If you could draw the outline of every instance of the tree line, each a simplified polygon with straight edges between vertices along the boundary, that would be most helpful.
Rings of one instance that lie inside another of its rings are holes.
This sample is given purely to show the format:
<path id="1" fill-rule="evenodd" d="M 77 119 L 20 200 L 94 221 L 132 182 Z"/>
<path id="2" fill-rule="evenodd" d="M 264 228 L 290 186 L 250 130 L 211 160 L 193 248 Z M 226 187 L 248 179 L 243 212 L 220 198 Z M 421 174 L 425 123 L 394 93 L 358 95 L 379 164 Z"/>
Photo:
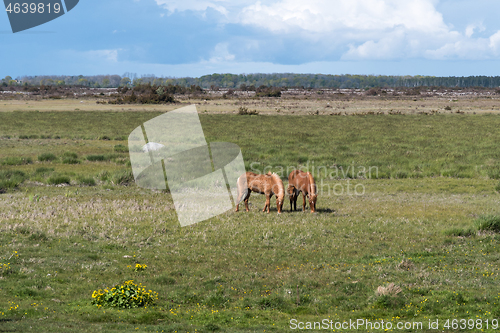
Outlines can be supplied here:
<path id="1" fill-rule="evenodd" d="M 196 78 L 189 77 L 181 78 L 159 77 L 151 74 L 139 76 L 134 73 L 126 73 L 122 76 L 118 75 L 72 76 L 25 76 L 14 79 L 8 75 L 0 81 L 0 86 L 76 86 L 99 88 L 105 88 L 128 87 L 144 85 L 160 86 L 199 87 L 205 89 L 231 89 L 254 90 L 261 86 L 280 88 L 285 87 L 289 88 L 318 89 L 343 89 L 395 88 L 402 87 L 409 88 L 424 87 L 467 88 L 473 87 L 494 88 L 500 87 L 500 76 L 479 76 L 457 77 L 415 76 L 354 75 L 345 74 L 341 75 L 280 73 L 272 74 L 215 74 L 207 75 Z"/>

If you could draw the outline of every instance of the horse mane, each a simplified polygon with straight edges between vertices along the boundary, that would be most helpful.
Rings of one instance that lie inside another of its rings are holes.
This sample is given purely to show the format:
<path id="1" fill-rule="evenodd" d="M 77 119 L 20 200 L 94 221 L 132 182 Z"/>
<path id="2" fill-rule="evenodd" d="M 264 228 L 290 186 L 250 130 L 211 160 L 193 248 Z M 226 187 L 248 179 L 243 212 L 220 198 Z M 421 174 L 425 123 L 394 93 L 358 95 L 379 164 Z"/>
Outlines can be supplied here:
<path id="1" fill-rule="evenodd" d="M 309 172 L 307 172 L 307 174 L 309 182 L 310 189 L 308 189 L 311 196 L 315 196 L 317 195 L 316 190 L 316 185 L 313 177 L 311 173 Z"/>

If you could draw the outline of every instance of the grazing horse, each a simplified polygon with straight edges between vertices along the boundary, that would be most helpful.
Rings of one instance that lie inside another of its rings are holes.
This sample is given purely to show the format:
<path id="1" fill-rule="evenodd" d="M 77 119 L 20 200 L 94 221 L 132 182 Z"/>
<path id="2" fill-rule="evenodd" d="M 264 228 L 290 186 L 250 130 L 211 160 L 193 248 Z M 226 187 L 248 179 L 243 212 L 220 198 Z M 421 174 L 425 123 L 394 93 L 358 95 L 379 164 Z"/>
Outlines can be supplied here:
<path id="1" fill-rule="evenodd" d="M 290 173 L 288 178 L 289 182 L 287 190 L 290 200 L 290 211 L 292 211 L 292 203 L 295 211 L 297 210 L 296 205 L 299 194 L 302 193 L 303 197 L 303 212 L 306 208 L 306 197 L 307 195 L 312 214 L 316 211 L 317 191 L 316 185 L 311 173 L 309 172 L 304 172 L 300 170 L 295 170 Z"/>
<path id="2" fill-rule="evenodd" d="M 246 188 L 245 185 L 245 177 L 241 176 L 237 180 L 238 195 L 236 203 L 236 212 L 239 212 L 239 203 L 244 199 L 246 211 L 249 212 L 248 204 L 248 200 L 252 191 L 266 195 L 266 204 L 262 212 L 267 211 L 268 214 L 270 211 L 270 200 L 273 195 L 276 195 L 276 202 L 279 215 L 282 211 L 283 202 L 285 194 L 283 183 L 279 176 L 277 174 L 269 172 L 268 174 L 258 175 L 252 172 L 246 172 L 244 176 L 246 176 Z"/>

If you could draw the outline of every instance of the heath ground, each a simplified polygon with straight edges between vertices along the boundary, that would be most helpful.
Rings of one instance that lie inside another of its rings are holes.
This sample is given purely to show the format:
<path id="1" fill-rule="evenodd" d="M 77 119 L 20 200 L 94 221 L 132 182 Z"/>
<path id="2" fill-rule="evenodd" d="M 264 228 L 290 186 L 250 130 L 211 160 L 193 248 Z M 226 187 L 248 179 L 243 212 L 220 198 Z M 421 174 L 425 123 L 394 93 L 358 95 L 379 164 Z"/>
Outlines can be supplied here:
<path id="1" fill-rule="evenodd" d="M 325 96 L 316 92 L 308 95 L 276 98 L 178 98 L 179 103 L 164 105 L 120 105 L 96 104 L 96 99 L 0 100 L 0 331 L 79 332 L 288 332 L 292 322 L 340 322 L 359 319 L 391 323 L 395 332 L 398 322 L 424 323 L 422 331 L 429 331 L 428 322 L 439 319 L 441 331 L 460 331 L 460 326 L 452 326 L 452 319 L 474 320 L 474 330 L 480 322 L 484 331 L 492 331 L 500 316 L 499 282 L 500 180 L 500 103 L 493 96 L 408 96 L 388 98 L 384 96 Z M 180 227 L 170 193 L 139 188 L 133 182 L 126 140 L 131 131 L 149 119 L 188 104 L 196 104 L 207 140 L 233 142 L 241 147 L 247 171 L 279 173 L 287 184 L 287 170 L 297 166 L 313 172 L 319 189 L 317 213 L 291 211 L 286 197 L 283 214 L 278 215 L 274 198 L 270 215 L 261 212 L 265 197 L 252 193 L 250 211 L 230 212 L 185 228 Z M 95 294 L 130 280 L 159 295 L 153 304 L 131 309 L 92 305 Z"/>

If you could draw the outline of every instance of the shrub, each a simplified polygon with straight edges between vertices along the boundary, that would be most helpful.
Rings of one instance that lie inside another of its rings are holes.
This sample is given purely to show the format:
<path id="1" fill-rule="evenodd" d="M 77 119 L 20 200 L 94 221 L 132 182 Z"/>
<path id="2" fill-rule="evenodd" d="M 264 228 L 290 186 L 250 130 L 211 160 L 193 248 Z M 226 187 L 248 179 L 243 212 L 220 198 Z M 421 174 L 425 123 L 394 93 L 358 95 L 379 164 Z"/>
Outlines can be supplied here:
<path id="1" fill-rule="evenodd" d="M 46 174 L 54 171 L 54 168 L 52 168 L 40 167 L 35 170 L 35 174 Z"/>
<path id="2" fill-rule="evenodd" d="M 475 229 L 471 228 L 464 229 L 458 228 L 455 228 L 451 229 L 444 231 L 444 234 L 448 236 L 467 237 L 475 235 L 476 233 Z"/>
<path id="3" fill-rule="evenodd" d="M 99 176 L 97 176 L 99 180 L 104 182 L 105 181 L 106 181 L 110 179 L 110 175 L 108 171 L 102 171 L 97 175 Z"/>
<path id="4" fill-rule="evenodd" d="M 498 167 L 492 167 L 488 168 L 487 173 L 489 178 L 492 179 L 500 179 L 500 167 L 496 166 Z"/>
<path id="5" fill-rule="evenodd" d="M 89 161 L 105 161 L 106 159 L 107 158 L 103 155 L 89 155 L 85 158 Z"/>
<path id="6" fill-rule="evenodd" d="M 93 177 L 85 177 L 81 176 L 77 178 L 79 185 L 94 186 L 96 185 L 96 183 Z"/>
<path id="7" fill-rule="evenodd" d="M 44 153 L 39 155 L 38 156 L 38 160 L 42 162 L 47 161 L 53 161 L 57 159 L 55 155 L 51 153 Z"/>
<path id="8" fill-rule="evenodd" d="M 66 184 L 70 184 L 70 179 L 68 176 L 58 175 L 52 175 L 47 181 L 47 183 L 53 185 Z"/>
<path id="9" fill-rule="evenodd" d="M 128 147 L 127 147 L 123 145 L 119 144 L 114 146 L 114 151 L 120 153 L 128 153 L 129 151 Z"/>
<path id="10" fill-rule="evenodd" d="M 77 159 L 78 155 L 76 153 L 72 152 L 66 152 L 63 154 L 63 158 L 62 163 L 65 164 L 78 164 L 81 162 Z"/>
<path id="11" fill-rule="evenodd" d="M 238 113 L 240 115 L 258 115 L 258 112 L 255 110 L 252 111 L 248 110 L 248 108 L 242 106 L 242 107 L 239 108 Z"/>
<path id="12" fill-rule="evenodd" d="M 63 157 L 72 158 L 76 159 L 77 157 L 78 159 L 78 155 L 76 153 L 72 152 L 65 152 L 64 154 L 63 152 Z"/>
<path id="13" fill-rule="evenodd" d="M 132 172 L 128 171 L 124 172 L 122 172 L 118 173 L 113 176 L 113 183 L 116 185 L 126 185 L 134 181 L 134 178 Z"/>
<path id="14" fill-rule="evenodd" d="M 62 163 L 65 164 L 78 164 L 81 162 L 78 159 L 70 157 L 66 157 L 65 159 L 64 157 Z"/>
<path id="15" fill-rule="evenodd" d="M 485 216 L 480 216 L 476 221 L 476 225 L 478 230 L 485 231 L 489 231 L 500 232 L 500 216 L 496 215 L 483 215 Z"/>
<path id="16" fill-rule="evenodd" d="M 27 157 L 6 157 L 8 158 L 4 158 L 1 163 L 3 165 L 24 165 L 31 164 L 33 163 L 31 158 Z"/>
<path id="17" fill-rule="evenodd" d="M 105 306 L 123 308 L 136 308 L 154 304 L 158 298 L 158 294 L 154 291 L 148 290 L 140 284 L 136 284 L 133 280 L 128 280 L 121 284 L 118 284 L 111 289 L 95 290 L 92 295 L 92 304 L 98 307 Z"/>
<path id="18" fill-rule="evenodd" d="M 0 171 L 0 193 L 2 193 L 9 189 L 11 189 L 15 188 L 20 185 L 23 181 L 27 179 L 26 175 L 24 172 L 15 170 L 9 170 L 7 171 Z"/>

